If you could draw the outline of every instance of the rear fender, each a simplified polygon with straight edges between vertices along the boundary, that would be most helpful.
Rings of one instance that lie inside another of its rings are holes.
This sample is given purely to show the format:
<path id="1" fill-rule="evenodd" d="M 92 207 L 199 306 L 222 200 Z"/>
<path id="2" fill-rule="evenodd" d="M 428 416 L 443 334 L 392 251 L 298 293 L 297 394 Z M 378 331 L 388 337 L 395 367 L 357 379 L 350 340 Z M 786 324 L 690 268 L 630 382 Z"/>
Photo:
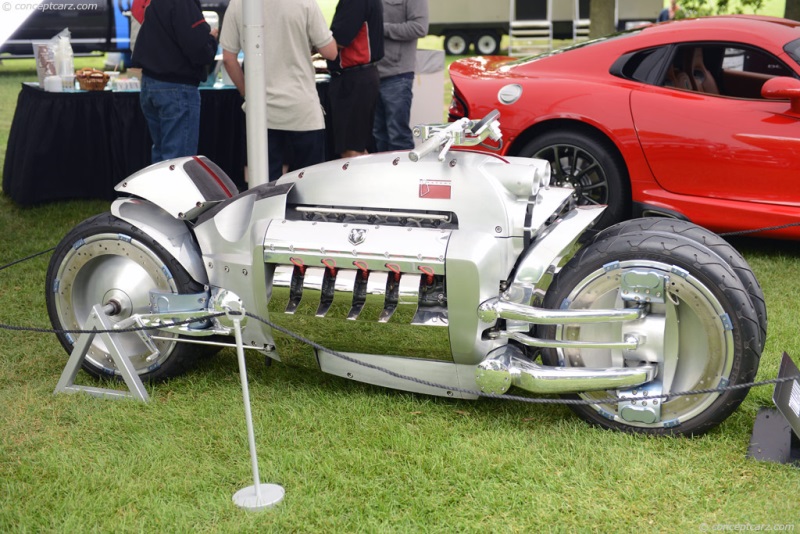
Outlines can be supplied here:
<path id="1" fill-rule="evenodd" d="M 208 284 L 208 276 L 205 269 L 200 249 L 194 237 L 185 223 L 177 219 L 160 207 L 146 200 L 131 198 L 116 199 L 111 206 L 111 214 L 135 226 L 147 234 L 166 250 L 170 255 L 174 257 L 194 280 L 203 284 Z"/>
<path id="2" fill-rule="evenodd" d="M 115 191 L 144 199 L 159 207 L 174 218 L 188 220 L 193 220 L 202 213 L 220 202 L 230 199 L 238 194 L 238 190 L 228 176 L 215 164 L 203 156 L 193 156 L 174 159 L 154 164 L 133 174 L 115 186 Z"/>

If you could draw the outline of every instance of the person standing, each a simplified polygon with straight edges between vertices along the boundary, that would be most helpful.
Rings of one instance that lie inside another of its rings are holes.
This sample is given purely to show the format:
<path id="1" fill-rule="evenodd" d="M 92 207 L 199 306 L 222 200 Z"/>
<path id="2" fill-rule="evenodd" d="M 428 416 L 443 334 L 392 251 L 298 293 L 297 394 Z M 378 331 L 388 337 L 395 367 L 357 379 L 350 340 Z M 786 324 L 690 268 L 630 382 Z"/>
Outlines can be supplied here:
<path id="1" fill-rule="evenodd" d="M 339 48 L 338 58 L 328 62 L 331 79 L 329 89 L 329 96 L 335 152 L 344 158 L 365 154 L 372 143 L 372 133 L 375 111 L 379 90 L 379 77 L 376 64 L 384 55 L 383 12 L 382 0 L 339 0 L 331 25 L 331 30 Z"/>
<path id="2" fill-rule="evenodd" d="M 379 152 L 385 151 L 414 149 L 413 135 L 409 124 L 415 72 L 417 40 L 428 34 L 428 0 L 383 0 L 384 18 L 384 58 L 377 64 L 380 81 L 379 98 L 376 108 L 373 133 L 376 147 Z"/>
<path id="3" fill-rule="evenodd" d="M 283 173 L 284 166 L 289 169 L 302 168 L 325 161 L 325 122 L 315 83 L 315 71 L 312 60 L 312 52 L 316 49 L 325 59 L 334 59 L 337 55 L 337 47 L 316 0 L 263 0 L 265 17 L 264 43 L 265 47 L 266 90 L 268 134 L 269 181 L 277 180 Z M 244 98 L 246 96 L 244 73 L 238 61 L 238 54 L 244 47 L 244 29 L 241 0 L 231 0 L 226 12 L 220 42 L 223 52 L 223 63 L 232 81 Z"/>
<path id="4" fill-rule="evenodd" d="M 675 18 L 677 14 L 680 10 L 677 0 L 670 0 L 670 6 L 664 9 L 660 12 L 656 22 L 661 22 L 671 20 Z"/>
<path id="5" fill-rule="evenodd" d="M 213 30 L 203 18 L 199 0 L 151 0 L 144 9 L 144 19 L 138 34 L 132 60 L 133 64 L 142 69 L 142 78 L 140 102 L 153 143 L 152 150 L 152 164 L 168 159 L 196 154 L 199 136 L 200 114 L 199 84 L 207 79 L 209 66 L 213 63 L 216 54 L 218 30 Z"/>

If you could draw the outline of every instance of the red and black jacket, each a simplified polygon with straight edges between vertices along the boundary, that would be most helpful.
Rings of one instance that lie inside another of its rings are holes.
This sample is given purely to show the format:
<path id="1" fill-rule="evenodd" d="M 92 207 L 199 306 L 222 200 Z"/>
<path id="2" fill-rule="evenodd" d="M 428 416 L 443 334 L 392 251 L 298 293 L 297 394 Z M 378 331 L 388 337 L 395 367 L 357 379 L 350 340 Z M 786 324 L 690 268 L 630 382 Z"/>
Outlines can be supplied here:
<path id="1" fill-rule="evenodd" d="M 334 73 L 352 68 L 375 63 L 384 57 L 383 7 L 382 0 L 340 0 L 337 5 L 331 27 L 333 36 L 340 48 L 338 57 L 334 60 L 328 62 L 328 68 Z"/>

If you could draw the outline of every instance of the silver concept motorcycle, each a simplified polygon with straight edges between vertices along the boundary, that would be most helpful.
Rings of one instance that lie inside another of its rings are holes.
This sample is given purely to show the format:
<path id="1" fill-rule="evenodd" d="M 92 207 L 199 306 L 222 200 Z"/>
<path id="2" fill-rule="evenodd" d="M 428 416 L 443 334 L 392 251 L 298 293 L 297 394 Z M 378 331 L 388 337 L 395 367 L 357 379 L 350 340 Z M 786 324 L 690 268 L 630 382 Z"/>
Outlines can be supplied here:
<path id="1" fill-rule="evenodd" d="M 242 342 L 276 361 L 302 344 L 276 327 L 304 335 L 319 345 L 310 350 L 321 371 L 355 380 L 413 392 L 461 398 L 506 394 L 513 387 L 537 394 L 556 394 L 588 401 L 572 407 L 581 417 L 602 427 L 655 434 L 698 434 L 722 422 L 743 401 L 748 389 L 724 389 L 754 379 L 767 331 L 763 293 L 746 261 L 721 237 L 683 220 L 655 218 L 628 221 L 584 237 L 605 207 L 575 205 L 574 190 L 550 187 L 550 164 L 543 160 L 501 157 L 464 149 L 500 135 L 496 111 L 482 120 L 420 126 L 415 131 L 424 141 L 415 151 L 378 154 L 329 162 L 286 174 L 280 180 L 239 192 L 222 170 L 201 155 L 154 164 L 116 185 L 120 195 L 109 211 L 78 224 L 58 245 L 47 272 L 47 308 L 57 330 L 79 330 L 98 305 L 119 328 L 140 325 L 150 329 L 123 332 L 115 337 L 142 379 L 159 380 L 184 373 L 200 355 L 231 344 L 235 325 L 229 311 L 244 312 Z M 104 342 L 97 338 L 87 352 L 83 367 L 94 376 L 119 374 Z M 76 334 L 60 333 L 58 338 L 69 352 L 76 342 Z"/>

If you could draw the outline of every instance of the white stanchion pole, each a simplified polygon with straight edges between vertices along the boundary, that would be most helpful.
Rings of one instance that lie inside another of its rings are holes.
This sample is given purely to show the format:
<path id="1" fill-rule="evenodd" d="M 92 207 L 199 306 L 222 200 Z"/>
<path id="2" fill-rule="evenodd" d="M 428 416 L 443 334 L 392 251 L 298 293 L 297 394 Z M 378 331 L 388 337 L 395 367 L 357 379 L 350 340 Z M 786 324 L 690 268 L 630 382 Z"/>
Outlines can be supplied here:
<path id="1" fill-rule="evenodd" d="M 265 9 L 263 0 L 244 0 L 242 6 L 243 15 L 244 37 L 246 106 L 246 127 L 248 170 L 248 188 L 268 183 L 268 150 L 267 127 L 268 123 L 266 97 L 267 75 L 265 53 L 280 54 L 278 50 L 265 51 L 264 32 Z"/>
<path id="2" fill-rule="evenodd" d="M 239 316 L 233 316 L 234 327 L 237 350 L 238 363 L 240 374 L 248 437 L 254 485 L 243 488 L 234 494 L 233 501 L 236 505 L 250 511 L 258 511 L 278 504 L 284 497 L 285 491 L 282 486 L 274 484 L 260 483 L 260 478 L 251 410 L 249 390 L 241 331 L 241 320 Z"/>

